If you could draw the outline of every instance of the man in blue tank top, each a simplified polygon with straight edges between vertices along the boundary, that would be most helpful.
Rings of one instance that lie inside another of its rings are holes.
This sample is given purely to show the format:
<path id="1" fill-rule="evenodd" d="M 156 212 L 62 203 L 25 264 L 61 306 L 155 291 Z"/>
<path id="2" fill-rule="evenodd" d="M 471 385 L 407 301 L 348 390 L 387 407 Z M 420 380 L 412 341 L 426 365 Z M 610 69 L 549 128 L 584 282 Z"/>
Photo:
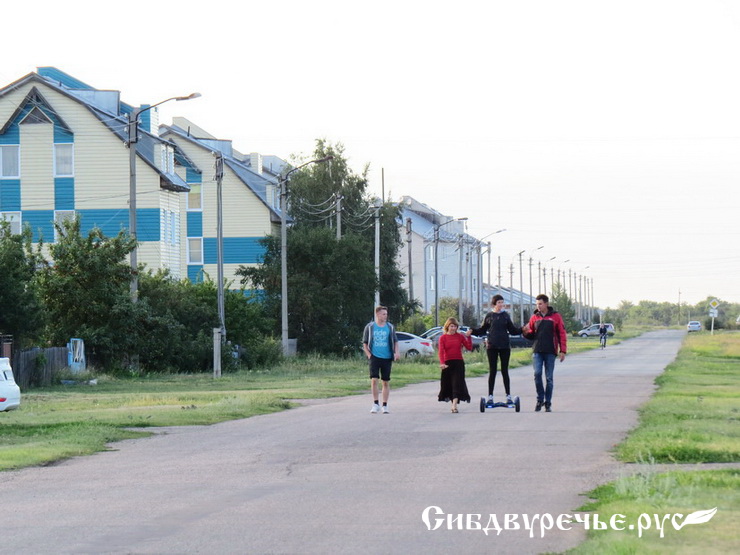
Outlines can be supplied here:
<path id="1" fill-rule="evenodd" d="M 373 405 L 371 410 L 373 414 L 381 412 L 381 408 L 379 404 L 378 379 L 382 381 L 382 414 L 388 414 L 388 401 L 390 389 L 389 385 L 392 362 L 400 358 L 399 348 L 394 327 L 387 319 L 388 315 L 387 308 L 379 305 L 375 310 L 375 317 L 373 322 L 368 323 L 363 332 L 363 349 L 368 359 L 371 382 L 371 390 L 373 398 Z"/>

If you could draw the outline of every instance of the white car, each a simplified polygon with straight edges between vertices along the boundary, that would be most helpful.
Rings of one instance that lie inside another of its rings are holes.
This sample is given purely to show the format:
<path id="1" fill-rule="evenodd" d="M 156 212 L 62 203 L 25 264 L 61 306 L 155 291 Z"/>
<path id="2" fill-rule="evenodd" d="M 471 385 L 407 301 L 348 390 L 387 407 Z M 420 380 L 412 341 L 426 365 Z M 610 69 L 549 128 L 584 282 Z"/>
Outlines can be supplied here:
<path id="1" fill-rule="evenodd" d="M 13 373 L 8 358 L 0 358 L 0 412 L 16 409 L 20 406 L 21 398 L 20 390 L 14 379 Z"/>
<path id="2" fill-rule="evenodd" d="M 399 346 L 400 355 L 409 358 L 422 355 L 434 355 L 435 351 L 431 340 L 420 337 L 416 335 L 405 332 L 398 332 L 397 330 L 396 335 Z"/>
<path id="3" fill-rule="evenodd" d="M 687 327 L 688 332 L 697 331 L 701 331 L 701 323 L 698 321 L 692 321 L 688 322 Z"/>

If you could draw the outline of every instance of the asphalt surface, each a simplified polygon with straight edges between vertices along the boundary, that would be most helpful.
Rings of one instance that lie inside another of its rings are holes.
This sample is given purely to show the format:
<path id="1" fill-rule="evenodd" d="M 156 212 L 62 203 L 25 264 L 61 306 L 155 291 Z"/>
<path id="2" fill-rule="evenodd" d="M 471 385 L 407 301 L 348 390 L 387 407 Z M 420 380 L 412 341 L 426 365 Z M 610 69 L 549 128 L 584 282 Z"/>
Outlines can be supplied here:
<path id="1" fill-rule="evenodd" d="M 486 377 L 467 380 L 474 401 L 453 415 L 448 404 L 436 402 L 438 383 L 426 383 L 391 391 L 390 414 L 370 414 L 370 395 L 318 401 L 286 412 L 208 426 L 160 429 L 156 436 L 114 444 L 112 451 L 66 461 L 55 466 L 0 473 L 3 514 L 0 520 L 0 553 L 143 553 L 448 553 L 452 551 L 519 554 L 563 551 L 579 544 L 586 537 L 582 527 L 533 533 L 512 528 L 537 515 L 571 514 L 587 500 L 582 493 L 625 473 L 609 452 L 637 422 L 636 410 L 654 393 L 654 379 L 675 358 L 685 331 L 658 331 L 600 350 L 570 356 L 556 365 L 553 413 L 533 412 L 535 398 L 531 367 L 512 371 L 512 391 L 522 399 L 521 413 L 508 409 L 479 410 L 479 397 L 486 393 Z M 456 528 L 469 514 L 485 528 L 493 514 L 503 528 L 507 513 L 512 524 L 500 533 Z M 446 514 L 463 515 L 449 530 L 444 516 L 431 514 L 432 528 L 440 517 L 445 524 L 429 531 L 421 516 L 431 505 Z M 496 393 L 504 393 L 499 375 Z"/>

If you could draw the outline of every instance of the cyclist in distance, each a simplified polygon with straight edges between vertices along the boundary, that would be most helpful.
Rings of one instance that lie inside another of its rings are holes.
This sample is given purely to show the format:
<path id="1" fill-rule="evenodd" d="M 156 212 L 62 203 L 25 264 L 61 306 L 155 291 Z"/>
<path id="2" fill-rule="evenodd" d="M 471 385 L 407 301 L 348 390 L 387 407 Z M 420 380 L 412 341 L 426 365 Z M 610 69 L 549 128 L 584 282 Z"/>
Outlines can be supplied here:
<path id="1" fill-rule="evenodd" d="M 599 330 L 600 344 L 602 349 L 606 348 L 606 343 L 608 331 L 606 324 L 602 322 L 600 325 Z"/>

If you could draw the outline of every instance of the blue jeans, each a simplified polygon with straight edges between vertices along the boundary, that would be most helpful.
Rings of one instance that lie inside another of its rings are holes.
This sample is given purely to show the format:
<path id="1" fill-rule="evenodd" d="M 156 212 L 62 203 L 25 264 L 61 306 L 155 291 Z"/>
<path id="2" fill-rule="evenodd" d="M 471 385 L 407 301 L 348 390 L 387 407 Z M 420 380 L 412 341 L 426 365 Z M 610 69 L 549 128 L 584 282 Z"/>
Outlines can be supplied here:
<path id="1" fill-rule="evenodd" d="M 547 404 L 551 403 L 553 388 L 553 377 L 556 358 L 556 354 L 541 353 L 533 352 L 534 374 L 534 378 L 537 394 L 537 401 L 543 401 Z M 546 386 L 543 389 L 542 377 L 543 365 L 545 370 Z"/>

